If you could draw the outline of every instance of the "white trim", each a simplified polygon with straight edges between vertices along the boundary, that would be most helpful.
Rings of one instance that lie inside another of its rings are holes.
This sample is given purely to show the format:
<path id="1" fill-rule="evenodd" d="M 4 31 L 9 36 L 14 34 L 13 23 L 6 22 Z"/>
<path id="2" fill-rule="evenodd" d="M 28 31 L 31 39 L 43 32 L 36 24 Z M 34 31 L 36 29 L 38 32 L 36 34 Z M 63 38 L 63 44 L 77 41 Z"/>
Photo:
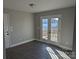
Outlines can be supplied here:
<path id="1" fill-rule="evenodd" d="M 68 50 L 72 50 L 72 48 L 61 45 L 58 46 L 61 47 L 64 49 Z"/>
<path id="2" fill-rule="evenodd" d="M 67 50 L 72 50 L 72 48 L 64 46 L 54 42 L 52 43 L 49 41 L 42 40 L 40 39 L 41 40 L 38 39 L 37 41 L 45 42 L 48 43 L 59 46 L 60 47 Z"/>
<path id="3" fill-rule="evenodd" d="M 34 40 L 41 41 L 41 42 L 45 42 L 45 41 L 42 40 L 38 40 L 38 39 L 30 39 L 30 40 L 26 40 L 26 41 L 14 44 L 16 44 L 10 45 L 10 47 L 7 48 L 11 48 L 11 47 L 14 47 L 25 43 L 27 43 Z M 69 48 L 61 45 L 56 44 L 60 47 L 64 48 L 64 49 L 72 50 L 72 48 Z M 46 43 L 49 43 L 49 42 L 46 42 Z M 51 44 L 51 43 L 50 43 Z"/>
<path id="4" fill-rule="evenodd" d="M 12 45 L 11 44 L 9 48 L 13 47 L 24 44 L 25 43 L 27 43 L 36 39 L 31 39 L 29 40 L 28 40 L 18 43 Z"/>
<path id="5" fill-rule="evenodd" d="M 6 36 L 8 35 L 6 35 L 8 31 L 9 34 L 10 34 L 10 18 L 9 20 L 10 16 L 9 18 L 10 15 L 7 13 L 2 13 L 5 14 L 3 16 L 4 20 L 3 18 L 4 22 L 4 36 L 5 44 L 5 48 L 9 48 L 10 40 L 10 35 Z M 7 31 L 6 31 L 6 30 L 7 30 Z"/>

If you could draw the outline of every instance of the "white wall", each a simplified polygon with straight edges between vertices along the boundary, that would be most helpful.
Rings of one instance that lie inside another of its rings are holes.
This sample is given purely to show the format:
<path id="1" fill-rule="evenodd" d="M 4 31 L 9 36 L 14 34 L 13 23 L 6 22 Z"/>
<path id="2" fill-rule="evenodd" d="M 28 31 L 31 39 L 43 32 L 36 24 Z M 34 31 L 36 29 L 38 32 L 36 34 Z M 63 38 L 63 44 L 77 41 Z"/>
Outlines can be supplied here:
<path id="1" fill-rule="evenodd" d="M 68 50 L 69 49 L 72 49 L 73 43 L 73 37 L 74 25 L 74 21 L 75 17 L 74 19 L 75 13 L 75 8 L 73 7 L 68 7 L 70 8 L 65 8 L 61 9 L 48 11 L 39 13 L 35 13 L 34 17 L 35 19 L 35 38 L 39 40 L 53 44 L 61 46 L 65 48 L 66 46 Z M 62 15 L 62 19 L 61 19 L 63 23 L 62 22 L 61 31 L 61 38 L 58 43 L 51 42 L 50 40 L 45 40 L 47 41 L 40 39 L 40 32 L 38 28 L 40 27 L 40 16 L 47 16 L 48 15 Z"/>
<path id="2" fill-rule="evenodd" d="M 33 28 L 34 30 L 33 25 L 33 15 L 30 13 L 25 12 L 17 11 L 6 9 L 4 9 L 4 13 L 8 13 L 10 17 L 10 29 L 11 27 L 10 36 L 11 36 L 10 39 L 10 45 L 12 45 L 23 42 L 29 40 L 31 40 L 33 37 Z"/>

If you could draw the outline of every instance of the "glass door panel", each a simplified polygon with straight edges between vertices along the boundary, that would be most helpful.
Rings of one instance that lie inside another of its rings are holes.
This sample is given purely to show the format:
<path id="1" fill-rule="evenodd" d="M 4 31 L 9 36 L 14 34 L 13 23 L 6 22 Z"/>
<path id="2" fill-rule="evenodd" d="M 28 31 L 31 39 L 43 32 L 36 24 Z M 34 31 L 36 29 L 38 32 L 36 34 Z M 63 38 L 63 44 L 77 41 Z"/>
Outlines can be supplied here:
<path id="1" fill-rule="evenodd" d="M 43 39 L 47 40 L 48 38 L 48 19 L 42 19 L 42 39 Z"/>
<path id="2" fill-rule="evenodd" d="M 56 42 L 58 41 L 58 24 L 59 18 L 51 18 L 51 27 L 50 36 L 50 40 Z"/>

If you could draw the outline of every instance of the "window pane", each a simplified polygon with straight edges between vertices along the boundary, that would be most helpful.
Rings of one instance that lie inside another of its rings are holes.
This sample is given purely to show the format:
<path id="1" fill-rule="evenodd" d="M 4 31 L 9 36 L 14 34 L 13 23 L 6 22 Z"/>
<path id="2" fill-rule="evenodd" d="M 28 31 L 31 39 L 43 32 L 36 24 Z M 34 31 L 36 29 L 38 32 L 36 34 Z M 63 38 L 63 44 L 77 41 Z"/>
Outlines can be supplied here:
<path id="1" fill-rule="evenodd" d="M 48 19 L 42 19 L 42 38 L 47 40 L 48 38 Z"/>
<path id="2" fill-rule="evenodd" d="M 56 18 L 51 18 L 51 39 L 50 37 L 51 41 L 53 41 L 57 42 L 58 36 L 58 20 L 60 19 Z"/>

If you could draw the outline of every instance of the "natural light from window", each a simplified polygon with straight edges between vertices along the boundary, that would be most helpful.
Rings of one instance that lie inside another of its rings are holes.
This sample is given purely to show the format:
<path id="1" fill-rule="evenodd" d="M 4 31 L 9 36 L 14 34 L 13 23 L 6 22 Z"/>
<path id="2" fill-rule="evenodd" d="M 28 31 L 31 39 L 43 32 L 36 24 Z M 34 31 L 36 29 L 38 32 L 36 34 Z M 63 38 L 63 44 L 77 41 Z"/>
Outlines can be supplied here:
<path id="1" fill-rule="evenodd" d="M 46 47 L 46 49 L 51 57 L 51 59 L 59 59 L 59 58 L 55 52 L 54 51 L 54 50 L 49 47 Z M 63 59 L 71 59 L 67 54 L 62 51 L 55 49 L 58 53 Z"/>
<path id="2" fill-rule="evenodd" d="M 58 40 L 58 24 L 59 18 L 51 18 L 51 36 L 50 40 L 53 41 L 57 42 Z"/>
<path id="3" fill-rule="evenodd" d="M 59 59 L 57 55 L 55 53 L 50 47 L 46 47 L 46 49 L 51 57 L 51 59 Z"/>
<path id="4" fill-rule="evenodd" d="M 64 58 L 62 59 L 71 59 L 67 54 L 59 50 L 55 50 Z"/>

